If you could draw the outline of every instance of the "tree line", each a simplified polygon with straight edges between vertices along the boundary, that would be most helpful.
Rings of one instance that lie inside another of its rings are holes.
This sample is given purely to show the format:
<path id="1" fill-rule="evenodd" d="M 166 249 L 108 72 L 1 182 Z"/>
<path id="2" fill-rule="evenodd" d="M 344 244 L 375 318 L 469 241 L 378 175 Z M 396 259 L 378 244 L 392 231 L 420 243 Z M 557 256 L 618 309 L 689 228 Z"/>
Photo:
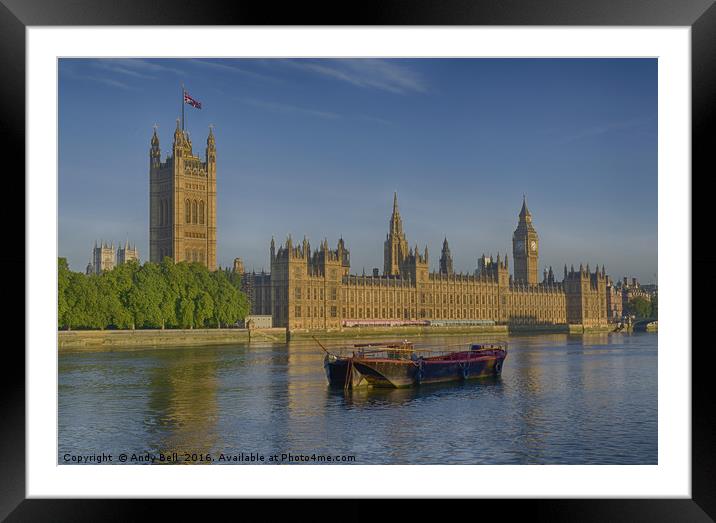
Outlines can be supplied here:
<path id="1" fill-rule="evenodd" d="M 58 324 L 60 329 L 77 329 L 202 328 L 227 326 L 246 316 L 250 309 L 248 298 L 240 289 L 240 277 L 227 270 L 210 271 L 200 263 L 175 262 L 170 258 L 166 258 L 160 263 L 145 262 L 142 266 L 133 260 L 97 275 L 88 275 L 70 270 L 65 258 L 58 258 Z"/>
<path id="2" fill-rule="evenodd" d="M 626 313 L 635 315 L 637 319 L 652 318 L 658 318 L 658 300 L 657 296 L 653 296 L 650 300 L 640 296 L 629 299 Z"/>

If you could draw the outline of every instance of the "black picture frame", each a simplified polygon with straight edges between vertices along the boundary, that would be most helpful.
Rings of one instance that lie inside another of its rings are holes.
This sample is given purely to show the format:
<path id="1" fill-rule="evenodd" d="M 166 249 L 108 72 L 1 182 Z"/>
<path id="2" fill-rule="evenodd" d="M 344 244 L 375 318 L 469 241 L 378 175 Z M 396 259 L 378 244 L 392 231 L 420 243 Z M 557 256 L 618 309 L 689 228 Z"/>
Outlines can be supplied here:
<path id="1" fill-rule="evenodd" d="M 690 26 L 692 51 L 692 184 L 714 172 L 712 156 L 716 103 L 716 7 L 713 0 L 632 0 L 610 1 L 578 0 L 494 0 L 490 1 L 442 0 L 385 1 L 378 3 L 354 3 L 351 10 L 341 2 L 326 10 L 318 5 L 288 4 L 278 9 L 268 3 L 241 1 L 232 3 L 175 1 L 39 0 L 0 0 L 0 132 L 6 151 L 13 151 L 24 173 L 25 127 L 25 27 L 39 25 L 424 25 Z M 708 357 L 711 346 L 697 344 L 697 333 L 693 331 L 692 376 L 692 499 L 481 500 L 480 517 L 498 514 L 503 518 L 528 510 L 530 519 L 561 521 L 711 521 L 716 519 L 716 464 L 712 450 L 716 435 L 715 411 L 713 407 L 714 387 Z M 91 500 L 25 499 L 25 358 L 15 344 L 4 351 L 6 372 L 2 381 L 0 471 L 0 517 L 12 521 L 126 521 L 142 516 L 187 514 L 185 501 Z M 709 226 L 702 219 L 709 210 L 708 191 L 692 191 L 693 237 L 699 237 L 697 229 Z M 713 275 L 716 257 L 704 250 L 691 257 L 693 275 Z M 324 507 L 323 514 L 364 515 L 371 502 L 349 501 L 352 506 Z M 715 307 L 693 303 L 694 325 L 706 324 L 706 317 Z M 25 272 L 23 253 L 5 260 L 6 269 Z M 716 275 L 702 279 L 707 287 L 703 293 L 710 296 Z M 422 502 L 411 500 L 410 518 L 418 515 Z M 196 508 L 203 512 L 210 501 L 201 500 Z M 243 506 L 241 510 L 248 515 L 253 507 Z"/>

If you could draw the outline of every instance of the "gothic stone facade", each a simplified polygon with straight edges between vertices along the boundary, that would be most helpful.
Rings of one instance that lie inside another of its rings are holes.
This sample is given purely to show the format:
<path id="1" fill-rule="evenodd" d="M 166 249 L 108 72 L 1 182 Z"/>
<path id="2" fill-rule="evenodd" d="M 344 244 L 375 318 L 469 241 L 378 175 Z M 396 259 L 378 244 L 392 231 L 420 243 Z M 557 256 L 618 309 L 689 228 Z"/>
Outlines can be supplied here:
<path id="1" fill-rule="evenodd" d="M 114 243 L 110 244 L 101 240 L 99 246 L 96 241 L 92 253 L 92 258 L 86 269 L 86 274 L 100 274 L 103 272 L 112 270 L 115 266 L 116 254 Z"/>
<path id="2" fill-rule="evenodd" d="M 167 256 L 177 261 L 189 261 L 202 263 L 212 270 L 216 270 L 216 152 L 215 139 L 211 127 L 207 140 L 204 159 L 194 155 L 188 133 L 182 130 L 177 122 L 171 154 L 162 162 L 156 126 L 151 140 L 150 157 L 150 261 L 159 262 Z"/>
<path id="3" fill-rule="evenodd" d="M 503 324 L 526 324 L 530 325 L 579 324 L 589 327 L 607 325 L 607 278 L 604 267 L 591 272 L 589 266 L 568 270 L 565 264 L 563 281 L 556 281 L 552 269 L 545 273 L 542 282 L 536 281 L 538 239 L 525 201 L 520 214 L 520 221 L 513 237 L 513 257 L 518 260 L 514 278 L 510 276 L 507 257 L 482 256 L 474 276 L 453 273 L 450 251 L 445 239 L 439 272 L 430 272 L 428 249 L 408 248 L 395 197 L 385 245 L 383 275 L 350 275 L 350 254 L 341 238 L 334 250 L 325 241 L 313 252 L 307 239 L 296 246 L 290 236 L 277 250 L 273 238 L 270 246 L 271 274 L 246 274 L 243 279 L 251 290 L 253 314 L 273 314 L 273 326 L 294 329 L 340 329 L 345 320 L 491 320 Z"/>
<path id="4" fill-rule="evenodd" d="M 120 245 L 116 250 L 113 243 L 109 244 L 103 241 L 99 245 L 95 241 L 91 259 L 86 268 L 86 274 L 101 274 L 102 272 L 111 270 L 115 267 L 131 261 L 139 262 L 139 252 L 136 245 L 132 245 L 126 240 L 124 246 Z M 115 262 L 115 251 L 116 253 L 116 265 Z"/>
<path id="5" fill-rule="evenodd" d="M 139 262 L 139 252 L 136 246 L 136 244 L 132 245 L 129 244 L 128 240 L 126 240 L 124 246 L 120 246 L 117 251 L 117 264 L 120 265 L 128 262 L 133 261 Z"/>

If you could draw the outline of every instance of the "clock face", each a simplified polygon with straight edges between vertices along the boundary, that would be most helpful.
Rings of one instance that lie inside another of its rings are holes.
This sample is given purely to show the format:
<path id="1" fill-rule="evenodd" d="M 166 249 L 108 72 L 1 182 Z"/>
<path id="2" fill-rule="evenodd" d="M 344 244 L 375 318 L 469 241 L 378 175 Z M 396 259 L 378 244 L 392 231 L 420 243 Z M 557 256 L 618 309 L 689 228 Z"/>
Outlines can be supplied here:
<path id="1" fill-rule="evenodd" d="M 524 241 L 520 240 L 519 239 L 516 243 L 516 249 L 517 251 L 521 251 L 524 250 Z"/>
<path id="2" fill-rule="evenodd" d="M 532 240 L 530 244 L 530 247 L 532 251 L 536 251 L 536 246 L 537 248 L 536 241 Z"/>

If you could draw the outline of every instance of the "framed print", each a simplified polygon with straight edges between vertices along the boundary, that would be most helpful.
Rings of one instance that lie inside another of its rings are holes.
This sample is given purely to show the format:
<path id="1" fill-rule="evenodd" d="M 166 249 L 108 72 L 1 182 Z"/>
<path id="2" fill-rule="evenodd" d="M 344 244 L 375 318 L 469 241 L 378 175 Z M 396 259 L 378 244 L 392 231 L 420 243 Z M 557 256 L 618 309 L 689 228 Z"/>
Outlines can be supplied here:
<path id="1" fill-rule="evenodd" d="M 708 222 L 691 218 L 691 174 L 705 169 L 713 111 L 716 8 L 709 2 L 641 2 L 602 6 L 586 2 L 422 4 L 385 3 L 371 19 L 333 19 L 318 27 L 302 13 L 265 14 L 195 5 L 178 10 L 166 2 L 128 9 L 102 4 L 5 2 L 1 8 L 2 112 L 9 148 L 26 151 L 26 353 L 7 395 L 2 515 L 17 521 L 133 514 L 131 498 L 487 498 L 503 514 L 512 498 L 565 519 L 708 520 L 715 514 L 709 365 L 691 324 L 710 309 L 691 302 L 691 277 L 712 270 L 714 259 L 705 245 L 691 261 L 691 230 Z"/>

